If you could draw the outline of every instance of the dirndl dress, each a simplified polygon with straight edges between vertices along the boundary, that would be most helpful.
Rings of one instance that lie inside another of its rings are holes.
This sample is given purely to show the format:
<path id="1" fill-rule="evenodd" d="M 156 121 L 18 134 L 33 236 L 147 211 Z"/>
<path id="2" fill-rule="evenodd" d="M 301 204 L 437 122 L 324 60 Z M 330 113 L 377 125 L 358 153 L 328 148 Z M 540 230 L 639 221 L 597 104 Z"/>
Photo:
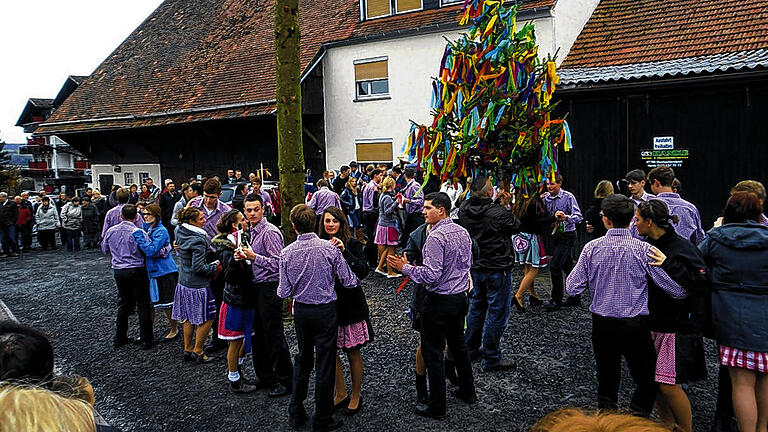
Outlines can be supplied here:
<path id="1" fill-rule="evenodd" d="M 199 325 L 216 318 L 216 302 L 213 294 L 209 286 L 201 288 L 193 288 L 187 287 L 179 283 L 175 291 L 171 318 L 182 323 L 187 322 L 194 325 Z"/>
<path id="2" fill-rule="evenodd" d="M 398 245 L 400 233 L 397 227 L 387 227 L 381 226 L 377 224 L 374 242 L 375 244 L 380 245 L 393 246 Z"/>
<path id="3" fill-rule="evenodd" d="M 173 272 L 154 278 L 150 278 L 150 290 L 156 289 L 156 298 L 153 293 L 152 299 L 153 305 L 156 309 L 168 309 L 172 308 L 174 301 L 175 290 L 178 283 L 178 272 Z"/>
<path id="4" fill-rule="evenodd" d="M 337 348 L 341 349 L 346 352 L 356 350 L 373 340 L 373 333 L 372 326 L 369 319 L 352 324 L 351 325 L 339 326 L 338 331 Z"/>
<path id="5" fill-rule="evenodd" d="M 512 240 L 516 263 L 539 268 L 547 266 L 547 259 L 542 240 L 540 235 L 531 233 L 519 233 L 512 236 Z"/>

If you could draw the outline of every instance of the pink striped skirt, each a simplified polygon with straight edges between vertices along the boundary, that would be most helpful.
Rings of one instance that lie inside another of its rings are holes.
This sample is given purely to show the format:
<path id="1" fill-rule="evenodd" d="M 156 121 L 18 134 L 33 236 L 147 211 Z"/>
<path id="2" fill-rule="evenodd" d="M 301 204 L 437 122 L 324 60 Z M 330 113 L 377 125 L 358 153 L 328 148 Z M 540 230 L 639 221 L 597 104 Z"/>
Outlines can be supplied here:
<path id="1" fill-rule="evenodd" d="M 762 373 L 768 373 L 768 353 L 742 350 L 741 349 L 724 346 L 720 346 L 720 361 L 722 365 L 730 367 L 738 367 Z"/>

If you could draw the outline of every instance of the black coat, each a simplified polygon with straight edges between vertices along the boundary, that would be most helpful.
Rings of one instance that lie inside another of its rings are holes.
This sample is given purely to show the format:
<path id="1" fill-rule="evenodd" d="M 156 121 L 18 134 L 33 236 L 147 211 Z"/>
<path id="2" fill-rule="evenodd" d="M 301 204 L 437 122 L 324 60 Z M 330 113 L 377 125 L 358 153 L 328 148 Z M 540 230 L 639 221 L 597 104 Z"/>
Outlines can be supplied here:
<path id="1" fill-rule="evenodd" d="M 162 222 L 166 225 L 170 226 L 170 222 L 172 218 L 173 214 L 173 210 L 176 203 L 180 200 L 181 196 L 180 192 L 176 191 L 172 195 L 167 192 L 161 194 L 158 199 L 158 204 L 161 209 L 162 218 Z"/>
<path id="2" fill-rule="evenodd" d="M 233 243 L 228 240 L 226 235 L 220 233 L 211 241 L 214 248 L 213 257 L 221 262 L 222 270 L 211 282 L 211 286 L 212 290 L 220 288 L 223 292 L 223 301 L 228 304 L 242 308 L 255 308 L 256 304 L 256 291 L 252 281 L 253 275 L 251 266 L 244 260 L 238 261 L 234 259 L 234 254 L 235 248 Z"/>
<path id="3" fill-rule="evenodd" d="M 364 321 L 369 319 L 369 310 L 364 292 L 359 284 L 354 288 L 345 288 L 336 279 L 335 288 L 337 299 L 336 303 L 338 312 L 338 326 L 345 326 Z M 363 249 L 363 245 L 357 240 L 353 238 L 348 241 L 343 254 L 345 259 L 350 268 L 360 280 L 364 279 L 368 274 L 370 270 Z"/>
<path id="4" fill-rule="evenodd" d="M 87 206 L 81 206 L 82 222 L 82 228 L 83 233 L 90 234 L 96 233 L 100 232 L 100 215 L 98 210 L 96 206 L 92 203 Z"/>
<path id="5" fill-rule="evenodd" d="M 11 198 L 7 198 L 4 204 L 0 204 L 0 224 L 7 227 L 16 225 L 17 220 L 18 216 L 18 207 L 16 203 Z"/>
<path id="6" fill-rule="evenodd" d="M 519 232 L 520 221 L 512 212 L 495 203 L 488 197 L 482 198 L 473 197 L 462 203 L 459 212 L 459 224 L 469 231 L 470 236 L 477 244 L 479 251 L 477 258 L 473 260 L 472 269 L 487 272 L 507 271 L 511 269 L 514 263 L 514 254 L 511 237 L 515 233 Z"/>
<path id="7" fill-rule="evenodd" d="M 591 240 L 604 236 L 607 232 L 607 231 L 600 215 L 601 209 L 601 205 L 603 198 L 593 198 L 593 199 L 588 208 L 584 212 L 584 218 L 587 223 L 594 227 L 594 231 L 589 234 Z"/>
<path id="8" fill-rule="evenodd" d="M 423 247 L 428 234 L 427 229 L 427 224 L 425 223 L 415 229 L 409 236 L 404 252 L 410 264 L 415 265 L 422 265 L 423 261 Z M 427 290 L 423 284 L 414 284 L 414 289 L 410 305 L 411 311 L 419 312 L 423 312 L 424 298 Z"/>
<path id="9" fill-rule="evenodd" d="M 710 284 L 709 276 L 703 256 L 692 242 L 677 235 L 671 227 L 668 232 L 655 240 L 650 237 L 646 240 L 663 252 L 668 257 L 661 267 L 670 277 L 687 291 L 688 295 L 685 299 L 675 299 L 651 281 L 649 285 L 648 302 L 650 325 L 652 331 L 668 333 L 701 334 L 706 324 L 709 320 L 706 299 Z"/>

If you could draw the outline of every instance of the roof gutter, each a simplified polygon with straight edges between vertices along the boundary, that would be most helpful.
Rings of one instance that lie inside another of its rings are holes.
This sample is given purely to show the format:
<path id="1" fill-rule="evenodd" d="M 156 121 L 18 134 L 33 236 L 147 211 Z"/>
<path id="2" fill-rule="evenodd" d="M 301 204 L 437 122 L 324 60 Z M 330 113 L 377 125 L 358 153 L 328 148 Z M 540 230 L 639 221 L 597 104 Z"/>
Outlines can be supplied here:
<path id="1" fill-rule="evenodd" d="M 323 59 L 327 51 L 326 51 L 325 47 L 321 47 L 319 53 L 315 55 L 315 60 L 312 62 L 310 67 L 301 75 L 300 82 L 303 83 L 308 76 Z"/>

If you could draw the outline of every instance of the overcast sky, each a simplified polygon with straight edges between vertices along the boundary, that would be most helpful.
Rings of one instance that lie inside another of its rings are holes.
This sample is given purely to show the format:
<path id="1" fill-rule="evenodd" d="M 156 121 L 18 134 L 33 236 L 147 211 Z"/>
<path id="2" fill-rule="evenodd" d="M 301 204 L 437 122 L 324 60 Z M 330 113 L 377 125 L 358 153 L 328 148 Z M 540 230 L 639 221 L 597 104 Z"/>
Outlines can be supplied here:
<path id="1" fill-rule="evenodd" d="M 90 75 L 105 58 L 160 4 L 163 0 L 40 0 L 34 1 L 0 0 L 0 98 L 0 138 L 10 143 L 24 143 L 26 138 L 22 128 L 14 126 L 20 115 L 28 98 L 54 98 L 69 75 Z"/>

